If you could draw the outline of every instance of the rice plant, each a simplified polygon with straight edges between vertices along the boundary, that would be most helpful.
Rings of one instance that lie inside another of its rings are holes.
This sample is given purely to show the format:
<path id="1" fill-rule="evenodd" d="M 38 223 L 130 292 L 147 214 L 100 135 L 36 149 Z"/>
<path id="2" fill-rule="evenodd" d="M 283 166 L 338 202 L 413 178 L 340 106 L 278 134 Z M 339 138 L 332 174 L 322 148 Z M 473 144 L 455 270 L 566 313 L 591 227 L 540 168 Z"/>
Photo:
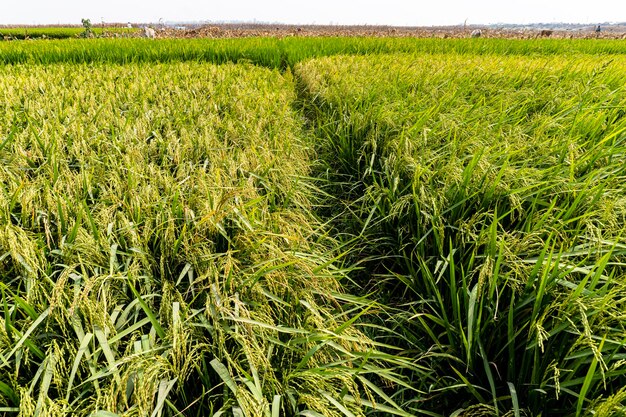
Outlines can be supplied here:
<path id="1" fill-rule="evenodd" d="M 24 416 L 71 415 L 113 416 L 198 416 L 361 415 L 365 409 L 388 403 L 366 384 L 370 373 L 394 373 L 378 367 L 375 344 L 351 324 L 365 305 L 345 313 L 339 285 L 346 272 L 334 267 L 335 244 L 315 216 L 316 184 L 309 176 L 313 152 L 292 108 L 294 88 L 280 73 L 247 65 L 216 66 L 189 63 L 156 65 L 32 65 L 4 67 L 0 82 L 2 114 L 0 121 L 0 289 L 3 297 L 0 318 L 0 411 Z"/>
<path id="2" fill-rule="evenodd" d="M 390 328 L 388 335 L 378 330 L 369 334 L 377 340 L 404 348 L 403 355 L 416 358 L 432 372 L 429 378 L 413 376 L 413 385 L 426 395 L 404 397 L 406 409 L 457 413 L 579 415 L 592 412 L 600 399 L 614 395 L 612 403 L 624 413 L 621 390 L 626 383 L 624 363 L 626 352 L 624 319 L 626 239 L 622 230 L 626 213 L 626 137 L 624 63 L 623 58 L 590 60 L 586 57 L 526 57 L 494 55 L 422 55 L 323 58 L 299 64 L 296 69 L 302 105 L 320 137 L 319 152 L 326 161 L 328 176 L 335 189 L 335 231 L 353 246 L 353 291 L 374 292 L 374 298 L 388 306 L 386 315 L 373 318 L 373 323 Z"/>
<path id="3" fill-rule="evenodd" d="M 0 28 L 0 38 L 4 40 L 46 39 L 59 39 L 78 38 L 85 29 L 78 27 L 12 27 L 10 28 Z M 138 28 L 115 27 L 94 27 L 90 29 L 95 36 L 99 36 L 106 34 L 131 35 L 140 31 Z"/>
<path id="4" fill-rule="evenodd" d="M 23 416 L 331 416 L 614 415 L 626 412 L 626 347 L 625 311 L 626 133 L 623 43 L 608 41 L 460 39 L 255 39 L 204 40 L 80 39 L 0 43 L 0 413 Z"/>
<path id="5" fill-rule="evenodd" d="M 312 58 L 343 55 L 370 56 L 401 53 L 446 55 L 457 54 L 469 57 L 486 55 L 507 56 L 554 56 L 583 55 L 596 62 L 599 57 L 622 56 L 626 51 L 626 43 L 615 40 L 565 40 L 545 39 L 523 40 L 499 39 L 348 38 L 335 37 L 331 38 L 309 38 L 171 39 L 68 39 L 25 42 L 0 42 L 0 64 L 34 63 L 39 64 L 64 63 L 105 63 L 118 64 L 148 62 L 162 63 L 188 61 L 210 62 L 216 64 L 235 62 L 250 63 L 275 69 L 291 69 L 297 64 Z M 97 35 L 100 28 L 94 28 Z"/>

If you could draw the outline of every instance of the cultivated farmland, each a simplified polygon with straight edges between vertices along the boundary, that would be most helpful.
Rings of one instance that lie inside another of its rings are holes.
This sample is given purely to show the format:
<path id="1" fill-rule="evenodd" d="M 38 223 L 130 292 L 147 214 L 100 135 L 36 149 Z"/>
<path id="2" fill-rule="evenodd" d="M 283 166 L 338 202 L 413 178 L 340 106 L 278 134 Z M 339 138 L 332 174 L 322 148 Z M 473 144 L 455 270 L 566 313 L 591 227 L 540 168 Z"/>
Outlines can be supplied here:
<path id="1" fill-rule="evenodd" d="M 490 403 L 504 411 L 512 400 L 535 416 L 543 412 L 552 415 L 584 409 L 589 393 L 592 399 L 602 392 L 615 393 L 625 385 L 623 364 L 624 352 L 624 223 L 626 219 L 626 129 L 623 60 L 572 58 L 471 57 L 448 54 L 440 55 L 325 58 L 297 66 L 308 109 L 316 126 L 340 200 L 347 209 L 336 213 L 341 228 L 358 237 L 357 258 L 373 274 L 358 274 L 359 284 L 377 292 L 391 310 L 383 322 L 402 335 L 403 345 L 432 371 L 417 383 L 425 390 L 434 385 L 440 390 L 430 394 L 447 405 L 449 396 L 467 395 L 467 402 Z"/>
<path id="2" fill-rule="evenodd" d="M 58 39 L 77 38 L 85 35 L 85 29 L 80 27 L 0 27 L 0 39 L 5 40 L 44 39 Z M 122 27 L 95 27 L 90 29 L 93 36 L 104 37 L 135 36 L 139 36 L 139 29 Z"/>
<path id="3" fill-rule="evenodd" d="M 67 40 L 0 44 L 0 290 L 0 412 L 20 416 L 320 416 L 507 415 L 608 416 L 626 412 L 626 236 L 626 105 L 624 45 L 618 41 L 375 39 L 250 39 L 238 40 Z"/>

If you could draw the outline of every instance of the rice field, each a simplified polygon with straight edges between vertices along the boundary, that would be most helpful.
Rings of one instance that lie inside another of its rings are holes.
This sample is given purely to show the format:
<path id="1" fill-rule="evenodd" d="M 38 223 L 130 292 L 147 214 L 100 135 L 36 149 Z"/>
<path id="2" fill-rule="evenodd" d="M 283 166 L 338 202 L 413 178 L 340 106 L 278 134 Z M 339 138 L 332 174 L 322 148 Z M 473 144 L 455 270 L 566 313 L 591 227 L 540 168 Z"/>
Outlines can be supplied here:
<path id="1" fill-rule="evenodd" d="M 209 40 L 74 40 L 0 43 L 0 413 L 10 416 L 307 416 L 612 416 L 626 413 L 626 104 L 624 43 L 586 40 L 284 39 L 253 38 Z"/>
<path id="2" fill-rule="evenodd" d="M 590 39 L 494 39 L 377 38 L 371 37 L 343 38 L 339 37 L 295 38 L 254 37 L 242 39 L 229 38 L 211 39 L 160 39 L 156 42 L 150 39 L 51 39 L 44 42 L 0 42 L 0 64 L 42 64 L 65 63 L 85 64 L 96 63 L 110 64 L 183 62 L 187 61 L 217 64 L 228 63 L 250 63 L 265 67 L 285 71 L 288 67 L 291 71 L 296 64 L 309 59 L 336 55 L 367 56 L 386 54 L 455 54 L 472 56 L 495 55 L 527 57 L 532 56 L 579 56 L 594 61 L 604 57 L 609 58 L 626 54 L 626 42 L 614 40 Z"/>
<path id="3" fill-rule="evenodd" d="M 83 27 L 2 27 L 0 30 L 0 40 L 14 40 L 37 39 L 62 39 L 77 38 L 81 36 L 84 31 Z M 116 27 L 103 27 L 99 25 L 90 29 L 95 36 L 127 35 L 138 34 L 140 30 L 136 28 Z"/>
<path id="4" fill-rule="evenodd" d="M 626 131 L 623 57 L 591 60 L 587 57 L 470 57 L 450 54 L 439 55 L 324 58 L 303 63 L 296 68 L 307 110 L 315 124 L 337 197 L 336 227 L 353 239 L 355 263 L 361 263 L 363 271 L 353 275 L 358 285 L 387 306 L 387 316 L 377 318 L 394 332 L 390 339 L 432 371 L 427 379 L 410 377 L 430 398 L 425 404 L 442 404 L 440 411 L 450 411 L 450 398 L 489 413 L 580 415 L 601 395 L 624 398 L 624 342 L 625 250 L 624 223 L 626 219 Z"/>

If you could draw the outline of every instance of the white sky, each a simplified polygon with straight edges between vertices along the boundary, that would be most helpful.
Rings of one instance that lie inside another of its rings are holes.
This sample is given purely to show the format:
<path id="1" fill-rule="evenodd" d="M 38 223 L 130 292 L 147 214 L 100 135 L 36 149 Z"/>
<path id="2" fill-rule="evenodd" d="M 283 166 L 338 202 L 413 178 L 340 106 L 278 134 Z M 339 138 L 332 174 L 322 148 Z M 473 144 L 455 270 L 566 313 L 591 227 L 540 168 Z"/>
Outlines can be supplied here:
<path id="1" fill-rule="evenodd" d="M 95 25 L 104 22 L 158 22 L 161 18 L 165 21 L 247 21 L 274 22 L 304 24 L 308 23 L 327 24 L 376 24 L 417 26 L 462 24 L 467 19 L 468 24 L 495 23 L 521 23 L 558 22 L 581 23 L 626 22 L 626 0 L 465 0 L 257 0 L 57 0 L 0 0 L 0 24 L 35 24 L 80 23 L 81 18 L 89 18 Z"/>

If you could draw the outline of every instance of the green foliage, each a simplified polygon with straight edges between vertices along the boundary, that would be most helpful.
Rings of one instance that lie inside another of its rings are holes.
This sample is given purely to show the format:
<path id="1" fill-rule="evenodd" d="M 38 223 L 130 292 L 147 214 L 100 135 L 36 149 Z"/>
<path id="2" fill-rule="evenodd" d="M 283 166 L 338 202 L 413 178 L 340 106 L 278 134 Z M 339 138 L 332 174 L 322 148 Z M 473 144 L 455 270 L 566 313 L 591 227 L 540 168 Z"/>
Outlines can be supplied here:
<path id="1" fill-rule="evenodd" d="M 0 28 L 0 39 L 12 40 L 35 39 L 49 39 L 56 40 L 81 37 L 85 30 L 77 27 L 28 27 L 26 28 Z M 91 32 L 96 36 L 101 36 L 107 34 L 114 34 L 120 36 L 128 36 L 140 30 L 136 28 L 107 27 L 103 28 L 99 27 L 95 28 L 92 25 Z M 46 44 L 40 44 L 37 48 L 41 48 Z"/>
<path id="2" fill-rule="evenodd" d="M 328 416 L 617 415 L 625 412 L 626 314 L 626 236 L 626 133 L 623 44 L 618 42 L 401 39 L 256 39 L 204 40 L 75 40 L 1 43 L 0 168 L 0 412 L 10 415 L 157 416 Z"/>
<path id="3" fill-rule="evenodd" d="M 82 33 L 81 32 L 81 37 L 85 38 L 89 38 L 93 35 L 92 30 L 92 25 L 90 19 L 81 19 L 81 23 L 84 29 Z"/>
<path id="4" fill-rule="evenodd" d="M 361 333 L 343 310 L 339 284 L 345 273 L 333 266 L 336 245 L 313 214 L 318 188 L 309 176 L 313 159 L 308 137 L 302 134 L 293 107 L 294 87 L 275 71 L 244 65 L 214 66 L 196 63 L 161 64 L 12 66 L 3 67 L 0 86 L 3 96 L 0 124 L 0 312 L 0 408 L 20 411 L 21 415 L 191 415 L 236 414 L 250 416 L 290 415 L 315 412 L 330 416 L 363 413 L 362 394 L 372 405 L 383 401 L 354 376 L 394 372 L 379 368 L 375 344 Z"/>
<path id="5" fill-rule="evenodd" d="M 451 53 L 470 56 L 478 55 L 517 56 L 547 56 L 577 54 L 589 54 L 590 58 L 606 55 L 623 55 L 626 51 L 626 43 L 610 40 L 551 40 L 547 39 L 525 40 L 491 39 L 428 39 L 352 38 L 283 38 L 197 39 L 160 39 L 154 43 L 149 39 L 94 39 L 87 43 L 76 39 L 67 39 L 42 42 L 0 42 L 0 63 L 6 64 L 27 63 L 49 64 L 54 63 L 107 63 L 122 64 L 132 62 L 165 62 L 198 61 L 219 64 L 227 62 L 245 62 L 283 70 L 311 58 L 341 55 L 376 55 L 394 53 L 425 53 L 438 55 Z M 13 33 L 17 36 L 26 32 L 30 37 L 37 37 L 36 33 L 46 33 L 53 39 L 58 31 L 60 37 L 79 36 L 82 31 L 78 28 L 28 29 L 0 29 L 0 34 Z M 92 28 L 94 34 L 99 35 L 103 31 L 123 34 L 127 31 L 135 32 L 139 29 L 113 28 Z"/>
<path id="6" fill-rule="evenodd" d="M 531 415 L 582 415 L 594 398 L 614 394 L 626 384 L 625 356 L 626 242 L 622 227 L 626 218 L 626 130 L 623 58 L 590 60 L 586 57 L 516 57 L 437 54 L 326 58 L 307 62 L 295 67 L 302 103 L 320 138 L 319 151 L 332 185 L 335 228 L 353 246 L 354 282 L 386 307 L 388 316 L 379 315 L 374 323 L 390 327 L 388 336 L 378 330 L 369 335 L 403 350 L 433 372 L 412 376 L 414 387 L 429 394 L 423 399 L 403 398 L 416 412 L 423 408 L 444 413 L 488 405 L 496 413 L 527 411 Z"/>

